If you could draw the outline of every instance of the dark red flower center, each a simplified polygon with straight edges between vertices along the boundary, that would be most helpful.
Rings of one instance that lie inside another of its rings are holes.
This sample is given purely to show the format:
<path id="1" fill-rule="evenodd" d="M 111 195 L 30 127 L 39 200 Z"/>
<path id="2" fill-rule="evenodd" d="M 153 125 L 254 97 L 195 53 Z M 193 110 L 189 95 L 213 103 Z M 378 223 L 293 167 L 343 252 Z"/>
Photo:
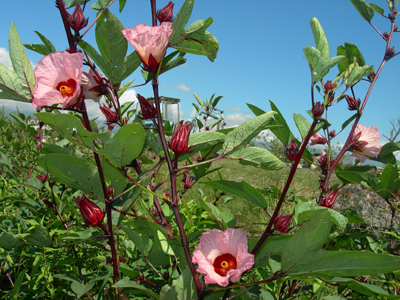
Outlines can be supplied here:
<path id="1" fill-rule="evenodd" d="M 232 270 L 237 269 L 237 263 L 236 258 L 232 255 L 228 253 L 226 253 L 219 256 L 215 259 L 213 265 L 214 267 L 214 271 L 221 276 L 226 276 L 229 271 Z"/>
<path id="2" fill-rule="evenodd" d="M 64 98 L 66 97 L 70 97 L 75 94 L 76 88 L 76 81 L 73 79 L 68 79 L 67 81 L 63 81 L 57 84 L 56 89 L 57 90 L 61 93 Z"/>

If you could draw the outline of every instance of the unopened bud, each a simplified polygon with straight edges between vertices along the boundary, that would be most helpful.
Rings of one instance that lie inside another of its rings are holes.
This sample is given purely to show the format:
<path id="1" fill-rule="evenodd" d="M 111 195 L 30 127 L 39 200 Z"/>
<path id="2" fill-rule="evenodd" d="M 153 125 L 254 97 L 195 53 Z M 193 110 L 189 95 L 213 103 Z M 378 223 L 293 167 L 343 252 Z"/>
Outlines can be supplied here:
<path id="1" fill-rule="evenodd" d="M 88 22 L 88 18 L 85 19 L 84 16 L 83 12 L 79 4 L 75 7 L 75 9 L 72 15 L 68 15 L 68 19 L 69 25 L 74 31 L 78 31 L 82 29 L 87 26 Z"/>
<path id="2" fill-rule="evenodd" d="M 172 22 L 173 20 L 173 10 L 174 4 L 171 0 L 165 7 L 160 10 L 158 10 L 156 16 L 157 18 L 160 23 L 167 22 Z"/>
<path id="3" fill-rule="evenodd" d="M 107 188 L 107 192 L 110 198 L 111 197 L 114 195 L 114 190 L 112 186 L 110 184 Z"/>
<path id="4" fill-rule="evenodd" d="M 328 192 L 319 202 L 319 206 L 321 206 L 329 208 L 333 208 L 334 203 L 338 196 L 338 193 L 339 189 L 336 189 L 336 190 Z"/>
<path id="5" fill-rule="evenodd" d="M 158 213 L 156 209 L 152 208 L 151 207 L 150 212 L 153 217 L 157 217 L 158 215 Z"/>
<path id="6" fill-rule="evenodd" d="M 395 52 L 394 45 L 393 47 L 388 49 L 385 54 L 385 60 L 388 60 L 394 57 L 395 56 Z"/>
<path id="7" fill-rule="evenodd" d="M 291 161 L 295 161 L 299 153 L 299 149 L 295 141 L 296 140 L 292 140 L 289 145 L 290 146 L 286 146 L 284 150 L 284 154 L 288 160 L 289 159 Z"/>
<path id="8" fill-rule="evenodd" d="M 50 176 L 42 174 L 38 174 L 36 177 L 40 180 L 43 182 L 41 183 L 45 183 Z"/>
<path id="9" fill-rule="evenodd" d="M 323 88 L 324 93 L 327 94 L 334 90 L 335 88 L 336 90 L 337 83 L 335 82 L 332 83 L 332 81 L 328 80 L 325 84 Z"/>
<path id="10" fill-rule="evenodd" d="M 326 138 L 321 135 L 322 134 L 316 133 L 316 135 L 315 133 L 311 139 L 311 145 L 310 143 L 311 147 L 313 145 L 322 144 L 322 145 L 326 143 L 327 142 Z"/>
<path id="11" fill-rule="evenodd" d="M 361 100 L 359 99 L 356 100 L 356 99 L 348 95 L 346 96 L 346 100 L 348 104 L 348 110 L 353 111 L 357 110 L 359 109 L 361 104 Z"/>
<path id="12" fill-rule="evenodd" d="M 54 207 L 53 206 L 53 204 L 45 198 L 42 199 L 42 200 L 46 205 L 48 208 Z"/>
<path id="13" fill-rule="evenodd" d="M 312 109 L 312 112 L 315 118 L 317 119 L 323 114 L 324 110 L 324 105 L 319 102 L 317 102 Z"/>
<path id="14" fill-rule="evenodd" d="M 282 233 L 285 233 L 289 231 L 289 227 L 293 214 L 289 214 L 291 215 L 287 215 L 279 217 L 275 220 L 274 225 L 274 229 Z"/>
<path id="15" fill-rule="evenodd" d="M 148 100 L 139 94 L 137 94 L 137 98 L 139 102 L 141 110 L 141 114 L 140 118 L 143 119 L 151 119 L 155 117 L 156 115 L 156 109 L 153 105 L 148 102 Z"/>
<path id="16" fill-rule="evenodd" d="M 187 176 L 185 181 L 184 188 L 186 189 L 190 189 L 193 183 L 194 180 L 195 179 L 189 176 Z"/>
<path id="17" fill-rule="evenodd" d="M 74 198 L 74 200 L 80 211 L 85 222 L 89 227 L 92 226 L 100 226 L 102 223 L 105 215 L 104 214 L 100 207 L 98 206 L 87 198 L 85 194 L 84 193 L 82 197 Z"/>
<path id="18" fill-rule="evenodd" d="M 164 194 L 166 198 L 169 198 L 171 194 L 169 189 L 165 189 Z"/>
<path id="19" fill-rule="evenodd" d="M 337 131 L 333 130 L 329 132 L 329 136 L 330 138 L 334 138 L 336 136 L 336 132 Z"/>
<path id="20" fill-rule="evenodd" d="M 176 155 L 186 152 L 190 151 L 188 144 L 190 132 L 193 126 L 191 126 L 189 122 L 186 122 L 184 126 L 183 124 L 183 120 L 177 124 L 177 125 L 172 135 L 169 143 L 169 147 L 175 154 Z"/>
<path id="21" fill-rule="evenodd" d="M 166 270 L 162 275 L 163 279 L 167 281 L 168 280 L 170 276 L 168 272 Z"/>

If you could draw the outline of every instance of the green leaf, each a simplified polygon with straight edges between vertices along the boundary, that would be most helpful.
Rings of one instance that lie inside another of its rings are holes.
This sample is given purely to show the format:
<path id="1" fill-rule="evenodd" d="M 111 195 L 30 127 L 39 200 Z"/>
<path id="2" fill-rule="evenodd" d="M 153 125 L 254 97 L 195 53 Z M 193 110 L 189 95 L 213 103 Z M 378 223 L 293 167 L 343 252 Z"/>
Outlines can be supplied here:
<path id="1" fill-rule="evenodd" d="M 362 0 L 350 0 L 355 7 L 363 18 L 367 21 L 370 22 L 372 19 L 374 15 L 374 10 L 366 1 Z"/>
<path id="2" fill-rule="evenodd" d="M 289 276 L 309 276 L 327 278 L 336 277 L 352 277 L 388 273 L 400 270 L 400 257 L 396 256 L 359 251 L 331 251 L 319 250 L 314 252 L 294 266 L 287 274 Z"/>
<path id="3" fill-rule="evenodd" d="M 104 197 L 103 191 L 101 185 L 100 176 L 95 165 L 83 159 L 68 155 L 60 154 L 48 154 L 40 157 L 36 160 L 37 164 L 46 169 L 51 175 L 58 182 L 85 192 L 90 197 L 95 197 L 102 200 Z"/>
<path id="4" fill-rule="evenodd" d="M 12 22 L 9 33 L 9 50 L 10 58 L 12 63 L 13 69 L 23 87 L 32 92 L 34 88 L 35 82 L 34 74 L 32 68 L 31 64 L 27 56 L 14 23 Z"/>
<path id="5" fill-rule="evenodd" d="M 284 273 L 292 275 L 292 271 L 310 255 L 320 249 L 327 239 L 330 231 L 331 223 L 331 217 L 328 211 L 323 211 L 301 227 L 285 245 L 282 252 L 282 261 L 281 259 L 282 270 Z"/>
<path id="6" fill-rule="evenodd" d="M 380 151 L 379 156 L 385 156 L 392 153 L 396 151 L 400 151 L 400 144 L 398 141 L 397 143 L 393 142 L 389 142 L 382 146 L 381 150 Z"/>
<path id="7" fill-rule="evenodd" d="M 164 234 L 159 231 L 157 231 L 157 234 L 160 241 L 163 252 L 168 255 L 172 256 L 176 255 L 175 254 L 167 239 Z"/>
<path id="8" fill-rule="evenodd" d="M 260 108 L 258 108 L 258 107 L 248 103 L 246 103 L 246 104 L 253 113 L 257 116 L 261 115 L 267 112 L 265 112 L 265 111 Z"/>
<path id="9" fill-rule="evenodd" d="M 128 238 L 132 241 L 142 254 L 142 255 L 147 256 L 149 253 L 153 245 L 152 241 L 148 238 L 148 235 L 143 235 L 143 239 L 136 231 L 129 227 L 125 225 L 121 225 L 121 229 L 127 234 Z"/>
<path id="10" fill-rule="evenodd" d="M 112 74 L 106 74 L 112 84 L 117 85 L 121 82 L 119 76 L 117 76 L 118 68 L 124 64 L 124 60 L 128 47 L 128 43 L 121 31 L 124 27 L 117 17 L 112 14 L 107 8 L 96 22 L 95 35 L 97 44 L 100 52 L 105 62 L 108 64 Z"/>
<path id="11" fill-rule="evenodd" d="M 44 36 L 39 32 L 38 31 L 34 31 L 39 37 L 43 43 L 42 45 L 40 44 L 24 44 L 24 46 L 28 49 L 32 50 L 39 53 L 43 55 L 47 55 L 51 53 L 55 53 L 56 51 L 56 49 L 52 43 Z"/>
<path id="12" fill-rule="evenodd" d="M 185 159 L 200 151 L 206 150 L 210 149 L 214 147 L 221 147 L 225 140 L 226 136 L 222 133 L 217 132 L 213 131 L 204 131 L 202 132 L 190 134 L 189 139 L 188 145 L 192 150 L 189 152 L 180 155 L 180 159 Z"/>
<path id="13" fill-rule="evenodd" d="M 278 255 L 280 256 L 285 245 L 292 236 L 293 235 L 280 235 L 276 236 L 272 236 L 267 239 L 262 245 L 256 253 L 255 256 L 255 263 L 253 267 L 253 268 L 257 268 L 261 267 L 266 266 L 269 262 L 268 258 L 272 256 Z"/>
<path id="14" fill-rule="evenodd" d="M 204 103 L 200 97 L 195 94 L 193 94 L 193 95 L 201 106 L 204 106 Z"/>
<path id="15" fill-rule="evenodd" d="M 249 165 L 263 169 L 268 170 L 277 170 L 281 169 L 285 166 L 283 162 L 276 157 L 276 156 L 266 149 L 257 147 L 249 147 L 245 148 L 242 148 L 234 151 L 227 155 L 227 157 L 234 158 L 238 159 L 240 164 L 245 165 Z"/>
<path id="16" fill-rule="evenodd" d="M 193 9 L 194 1 L 195 0 L 186 0 L 176 15 L 174 19 L 171 27 L 174 31 L 170 38 L 170 44 L 176 43 L 178 41 L 182 39 L 182 35 L 186 34 L 185 33 L 185 29 L 184 29 L 191 15 Z"/>
<path id="17" fill-rule="evenodd" d="M 379 184 L 379 182 L 378 178 L 374 175 L 368 172 L 368 170 L 372 167 L 364 166 L 353 166 L 343 170 L 340 168 L 336 167 L 335 169 L 335 173 L 338 178 L 345 184 L 350 183 L 356 183 L 360 184 L 364 182 L 365 182 L 371 187 L 375 186 Z"/>
<path id="18" fill-rule="evenodd" d="M 271 120 L 270 125 L 276 125 L 272 127 L 270 129 L 277 138 L 285 145 L 289 145 L 290 141 L 295 138 L 294 137 L 289 128 L 289 127 L 280 111 L 278 109 L 276 105 L 270 100 L 271 110 L 277 113 L 273 116 L 273 120 Z"/>
<path id="19" fill-rule="evenodd" d="M 0 63 L 0 99 L 11 99 L 20 101 L 25 102 L 31 102 L 32 97 L 29 90 L 26 86 L 21 83 L 17 75 L 11 71 L 6 67 Z"/>
<path id="20" fill-rule="evenodd" d="M 127 0 L 119 0 L 119 12 L 121 13 L 125 5 Z"/>
<path id="21" fill-rule="evenodd" d="M 46 228 L 41 225 L 35 225 L 35 227 L 33 231 L 30 235 L 25 238 L 27 244 L 43 247 L 47 246 L 48 247 L 52 246 L 52 240 L 49 234 L 46 229 Z"/>
<path id="22" fill-rule="evenodd" d="M 107 182 L 111 182 L 111 186 L 113 187 L 114 191 L 114 196 L 116 196 L 122 193 L 125 189 L 127 185 L 127 182 L 125 177 L 118 168 L 113 165 L 105 159 L 101 159 L 101 162 L 104 174 Z M 120 203 L 120 201 L 117 202 Z"/>
<path id="23" fill-rule="evenodd" d="M 376 12 L 382 15 L 384 15 L 384 9 L 377 5 L 372 3 L 369 3 L 369 6 L 373 8 Z"/>
<path id="24" fill-rule="evenodd" d="M 250 185 L 243 181 L 239 182 L 221 180 L 219 181 L 212 181 L 202 182 L 202 184 L 205 184 L 214 188 L 247 200 L 264 209 L 268 206 L 268 204 L 264 197 L 258 190 L 254 188 Z"/>
<path id="25" fill-rule="evenodd" d="M 345 78 L 345 82 L 347 86 L 352 86 L 359 82 L 362 79 L 372 72 L 374 71 L 374 70 L 373 66 L 369 66 L 365 65 L 361 67 L 360 67 L 356 61 L 354 63 L 350 65 L 346 71 L 344 72 L 343 77 Z"/>
<path id="26" fill-rule="evenodd" d="M 193 277 L 191 276 L 190 269 L 186 268 L 182 273 L 182 274 L 179 278 L 174 280 L 172 286 L 164 285 L 160 293 L 160 300 L 184 300 L 193 299 L 197 298 L 196 288 L 194 284 Z"/>
<path id="27" fill-rule="evenodd" d="M 330 280 L 330 282 L 335 282 L 340 284 L 340 286 L 346 286 L 355 291 L 361 294 L 373 297 L 383 296 L 384 298 L 382 299 L 397 299 L 400 297 L 396 296 L 390 296 L 387 291 L 378 286 L 362 282 L 360 282 L 354 279 L 350 278 L 343 278 L 335 277 Z"/>
<path id="28" fill-rule="evenodd" d="M 0 235 L 0 247 L 6 249 L 10 249 L 19 247 L 22 245 L 21 240 L 21 239 L 13 235 L 8 233 L 2 232 Z"/>
<path id="29" fill-rule="evenodd" d="M 226 139 L 222 147 L 223 153 L 227 154 L 232 151 L 239 147 L 247 145 L 252 139 L 258 135 L 261 131 L 266 129 L 269 122 L 270 122 L 272 115 L 277 114 L 273 111 L 271 111 L 247 121 L 241 124 L 226 135 Z"/>
<path id="30" fill-rule="evenodd" d="M 317 18 L 314 17 L 310 22 L 313 34 L 317 49 L 319 50 L 323 58 L 323 59 L 328 60 L 329 58 L 329 45 L 324 32 Z"/>
<path id="31" fill-rule="evenodd" d="M 129 277 L 126 277 L 124 278 L 113 285 L 113 287 L 120 288 L 122 287 L 135 289 L 141 291 L 150 296 L 154 299 L 156 300 L 160 299 L 158 295 L 151 290 L 146 288 L 141 285 L 138 284 L 134 281 L 129 279 Z"/>
<path id="32" fill-rule="evenodd" d="M 349 67 L 349 66 L 355 62 L 357 62 L 360 67 L 362 67 L 365 65 L 365 61 L 363 56 L 361 52 L 356 45 L 351 43 L 345 42 L 345 46 L 338 46 L 337 49 L 337 55 L 340 56 L 340 55 L 345 57 L 338 65 L 339 73 L 341 74 L 346 71 Z"/>
<path id="33" fill-rule="evenodd" d="M 299 131 L 302 138 L 304 139 L 307 135 L 311 127 L 311 124 L 306 118 L 299 114 L 294 113 L 293 115 L 295 123 Z"/>
<path id="34" fill-rule="evenodd" d="M 91 290 L 91 289 L 95 284 L 95 282 L 90 282 L 86 284 L 84 284 L 80 282 L 72 282 L 71 287 L 72 291 L 77 295 L 78 299 L 89 291 Z"/>
<path id="35" fill-rule="evenodd" d="M 372 189 L 379 194 L 382 198 L 386 199 L 393 195 L 396 191 L 400 189 L 400 182 L 399 173 L 397 167 L 393 165 L 389 164 L 388 163 L 382 174 L 380 178 L 380 182 L 378 185 L 372 186 Z"/>
<path id="36" fill-rule="evenodd" d="M 329 71 L 333 67 L 337 64 L 344 59 L 344 56 L 338 56 L 325 60 L 322 56 L 319 50 L 313 47 L 309 46 L 303 49 L 305 56 L 309 63 L 310 68 L 312 75 L 312 83 L 316 83 L 322 79 Z"/>
<path id="37" fill-rule="evenodd" d="M 17 279 L 14 284 L 13 289 L 12 287 L 10 298 L 13 300 L 18 300 L 19 298 L 19 292 L 23 281 L 25 277 L 25 273 L 29 270 L 28 269 L 24 269 L 18 276 Z"/>

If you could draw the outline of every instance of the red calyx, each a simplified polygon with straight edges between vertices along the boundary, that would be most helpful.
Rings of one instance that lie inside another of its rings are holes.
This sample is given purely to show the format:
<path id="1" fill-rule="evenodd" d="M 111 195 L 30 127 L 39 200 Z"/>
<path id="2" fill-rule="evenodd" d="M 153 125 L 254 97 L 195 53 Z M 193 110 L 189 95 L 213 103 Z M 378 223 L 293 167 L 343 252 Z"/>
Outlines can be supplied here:
<path id="1" fill-rule="evenodd" d="M 80 211 L 85 222 L 89 227 L 92 226 L 100 226 L 102 223 L 105 215 L 104 214 L 100 207 L 98 206 L 90 200 L 89 200 L 85 194 L 83 194 L 83 196 L 78 198 L 74 198 L 74 200 Z"/>

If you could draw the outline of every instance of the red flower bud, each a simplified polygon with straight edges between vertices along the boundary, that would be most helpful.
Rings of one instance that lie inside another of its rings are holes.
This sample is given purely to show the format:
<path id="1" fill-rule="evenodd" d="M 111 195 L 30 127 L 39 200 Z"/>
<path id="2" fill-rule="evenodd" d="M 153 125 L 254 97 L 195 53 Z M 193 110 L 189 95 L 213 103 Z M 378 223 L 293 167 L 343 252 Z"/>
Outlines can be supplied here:
<path id="1" fill-rule="evenodd" d="M 284 154 L 288 160 L 289 159 L 291 161 L 295 161 L 299 153 L 299 149 L 295 141 L 296 140 L 292 140 L 289 145 L 290 146 L 286 146 L 284 150 Z"/>
<path id="2" fill-rule="evenodd" d="M 192 177 L 188 176 L 186 176 L 184 187 L 186 189 L 190 189 L 193 183 L 194 179 Z"/>
<path id="3" fill-rule="evenodd" d="M 324 110 L 324 105 L 319 102 L 317 102 L 312 109 L 312 112 L 315 118 L 317 119 L 323 114 Z"/>
<path id="4" fill-rule="evenodd" d="M 395 55 L 395 50 L 394 48 L 396 47 L 391 47 L 393 48 L 390 48 L 386 51 L 385 56 L 385 60 L 388 60 L 394 57 Z"/>
<path id="5" fill-rule="evenodd" d="M 156 108 L 151 104 L 145 98 L 139 94 L 137 94 L 137 98 L 138 98 L 141 110 L 141 119 L 151 119 L 155 117 L 156 115 Z"/>
<path id="6" fill-rule="evenodd" d="M 336 131 L 335 130 L 331 130 L 333 131 L 329 132 L 329 136 L 330 138 L 334 138 L 336 135 Z"/>
<path id="7" fill-rule="evenodd" d="M 327 94 L 334 90 L 336 88 L 337 84 L 336 82 L 331 83 L 333 82 L 329 80 L 325 83 L 325 84 L 323 88 L 324 93 Z"/>
<path id="8" fill-rule="evenodd" d="M 107 192 L 110 198 L 111 197 L 114 195 L 114 190 L 112 186 L 111 185 L 107 187 Z"/>
<path id="9" fill-rule="evenodd" d="M 359 99 L 356 100 L 356 99 L 352 97 L 347 95 L 346 98 L 346 100 L 348 104 L 348 108 L 350 111 L 354 111 L 359 109 L 361 104 L 361 100 Z"/>
<path id="10" fill-rule="evenodd" d="M 334 203 L 338 196 L 338 193 L 339 189 L 336 189 L 336 190 L 328 192 L 319 202 L 318 205 L 321 206 L 329 208 L 333 208 Z"/>
<path id="11" fill-rule="evenodd" d="M 313 135 L 313 138 L 311 138 L 311 145 L 310 143 L 311 147 L 313 145 L 322 144 L 322 145 L 326 143 L 327 141 L 325 137 L 324 137 L 320 134 L 317 133 Z"/>
<path id="12" fill-rule="evenodd" d="M 87 198 L 85 194 L 83 194 L 83 196 L 78 198 L 74 198 L 74 200 L 80 211 L 85 222 L 89 227 L 92 226 L 100 226 L 102 223 L 104 218 L 104 214 L 100 207 L 95 204 Z"/>
<path id="13" fill-rule="evenodd" d="M 315 157 L 316 161 L 319 163 L 322 173 L 322 174 L 326 175 L 327 174 L 328 166 L 329 168 L 333 161 L 333 157 L 330 157 L 330 161 L 328 164 L 327 158 L 327 154 L 325 151 L 321 150 L 321 155 Z"/>
<path id="14" fill-rule="evenodd" d="M 119 119 L 118 114 L 113 111 L 105 106 L 105 104 L 102 105 L 104 106 L 100 106 L 100 109 L 105 117 L 106 117 L 107 121 L 106 120 L 107 125 L 109 125 L 119 123 Z"/>
<path id="15" fill-rule="evenodd" d="M 48 175 L 40 174 L 39 173 L 36 177 L 44 183 L 45 183 L 50 176 Z"/>
<path id="16" fill-rule="evenodd" d="M 164 192 L 165 197 L 168 197 L 166 198 L 170 197 L 171 194 L 169 189 L 166 189 Z"/>
<path id="17" fill-rule="evenodd" d="M 190 123 L 188 122 L 187 121 L 185 125 L 183 125 L 183 120 L 177 124 L 177 125 L 171 137 L 169 144 L 170 149 L 176 154 L 174 155 L 178 155 L 182 153 L 190 151 L 192 149 L 189 149 L 188 144 L 190 132 L 193 126 L 190 126 Z"/>
<path id="18" fill-rule="evenodd" d="M 274 229 L 282 233 L 285 233 L 289 231 L 288 227 L 289 227 L 293 214 L 289 214 L 291 215 L 287 215 L 279 217 L 275 220 L 274 225 Z"/>
<path id="19" fill-rule="evenodd" d="M 165 7 L 160 10 L 157 10 L 157 15 L 156 13 L 157 18 L 160 23 L 167 22 L 172 22 L 173 20 L 173 10 L 174 4 L 171 0 Z"/>
<path id="20" fill-rule="evenodd" d="M 48 208 L 54 207 L 53 206 L 53 204 L 45 198 L 42 199 L 42 200 L 46 205 Z"/>
<path id="21" fill-rule="evenodd" d="M 68 14 L 68 19 L 69 25 L 74 31 L 78 31 L 87 26 L 88 22 L 88 18 L 85 19 L 84 16 L 83 12 L 79 4 L 75 7 L 75 9 L 72 15 Z"/>

